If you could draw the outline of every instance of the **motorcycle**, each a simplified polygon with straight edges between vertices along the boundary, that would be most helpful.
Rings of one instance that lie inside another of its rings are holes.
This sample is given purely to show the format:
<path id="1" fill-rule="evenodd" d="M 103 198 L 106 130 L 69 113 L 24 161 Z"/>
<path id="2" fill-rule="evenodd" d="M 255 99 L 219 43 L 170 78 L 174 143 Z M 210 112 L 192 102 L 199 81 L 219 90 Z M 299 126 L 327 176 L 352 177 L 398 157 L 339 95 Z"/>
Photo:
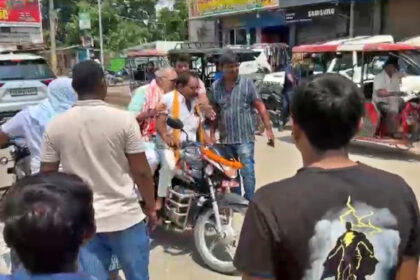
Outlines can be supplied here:
<path id="1" fill-rule="evenodd" d="M 183 231 L 193 229 L 195 246 L 204 263 L 217 272 L 229 274 L 236 272 L 233 261 L 239 239 L 239 234 L 248 205 L 248 201 L 239 195 L 231 192 L 231 188 L 240 187 L 238 172 L 243 166 L 223 145 L 205 146 L 191 141 L 187 140 L 182 146 L 180 159 L 172 185 L 169 189 L 164 203 L 163 212 L 165 223 Z M 169 127 L 181 130 L 184 134 L 183 124 L 180 120 L 168 117 L 167 123 Z"/>
<path id="2" fill-rule="evenodd" d="M 30 163 L 30 152 L 26 145 L 22 143 L 19 139 L 13 139 L 6 144 L 2 148 L 0 159 L 0 167 L 2 170 L 6 170 L 6 176 L 2 176 L 6 181 L 3 180 L 3 186 L 0 186 L 0 201 L 10 188 L 16 181 L 21 179 L 31 174 Z"/>
<path id="3" fill-rule="evenodd" d="M 360 133 L 354 140 L 356 142 L 376 144 L 391 148 L 395 148 L 403 150 L 408 150 L 413 147 L 413 143 L 417 141 L 419 137 L 418 127 L 420 126 L 420 93 L 411 93 L 403 95 L 404 104 L 401 112 L 398 118 L 402 134 L 400 139 L 393 138 L 388 130 L 387 124 L 384 117 L 373 102 L 365 102 L 365 108 L 366 114 L 363 121 L 363 126 Z M 412 127 L 417 127 L 417 131 L 410 131 Z"/>
<path id="4" fill-rule="evenodd" d="M 262 99 L 265 105 L 270 117 L 272 124 L 273 128 L 281 129 L 282 125 L 281 119 L 282 115 L 283 99 L 282 90 L 283 88 L 281 84 L 274 82 L 269 81 L 265 81 L 257 84 L 257 88 L 259 91 Z"/>

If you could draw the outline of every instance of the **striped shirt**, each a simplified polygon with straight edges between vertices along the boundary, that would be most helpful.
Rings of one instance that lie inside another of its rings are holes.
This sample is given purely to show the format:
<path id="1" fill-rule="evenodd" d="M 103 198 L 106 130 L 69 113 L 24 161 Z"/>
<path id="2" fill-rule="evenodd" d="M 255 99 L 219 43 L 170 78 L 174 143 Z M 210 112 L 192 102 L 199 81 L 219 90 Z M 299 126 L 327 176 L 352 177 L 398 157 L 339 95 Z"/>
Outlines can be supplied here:
<path id="1" fill-rule="evenodd" d="M 253 109 L 254 109 L 254 102 L 261 99 L 252 80 L 245 77 L 239 77 L 230 93 L 225 88 L 223 79 L 216 81 L 212 86 L 212 91 L 210 95 L 210 101 L 217 108 L 218 118 L 218 126 L 220 134 L 220 139 L 223 144 L 243 144 L 255 141 L 255 125 Z"/>

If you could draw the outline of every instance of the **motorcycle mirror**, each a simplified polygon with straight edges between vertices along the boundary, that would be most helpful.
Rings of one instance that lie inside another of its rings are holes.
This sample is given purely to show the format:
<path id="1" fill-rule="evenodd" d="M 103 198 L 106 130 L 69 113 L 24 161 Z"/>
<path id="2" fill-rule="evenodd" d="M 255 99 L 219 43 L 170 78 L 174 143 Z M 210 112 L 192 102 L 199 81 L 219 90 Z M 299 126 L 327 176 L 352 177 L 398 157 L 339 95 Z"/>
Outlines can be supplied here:
<path id="1" fill-rule="evenodd" d="M 180 120 L 175 118 L 169 117 L 167 119 L 167 125 L 172 128 L 174 129 L 178 129 L 182 130 L 184 126 L 183 122 Z"/>

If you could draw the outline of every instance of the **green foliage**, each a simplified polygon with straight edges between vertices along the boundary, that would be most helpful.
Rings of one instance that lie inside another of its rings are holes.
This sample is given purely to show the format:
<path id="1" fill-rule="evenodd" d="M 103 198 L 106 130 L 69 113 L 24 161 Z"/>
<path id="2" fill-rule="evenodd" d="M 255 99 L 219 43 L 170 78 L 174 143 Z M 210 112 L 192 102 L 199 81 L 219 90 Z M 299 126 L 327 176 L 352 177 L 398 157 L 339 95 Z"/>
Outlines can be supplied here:
<path id="1" fill-rule="evenodd" d="M 176 0 L 174 4 L 173 10 L 168 8 L 164 8 L 160 11 L 158 16 L 157 25 L 161 28 L 163 28 L 160 35 L 162 39 L 173 41 L 182 41 L 187 40 L 188 36 L 188 28 L 187 30 L 188 22 L 188 12 L 185 0 Z"/>
<path id="2" fill-rule="evenodd" d="M 158 0 L 102 0 L 102 19 L 104 39 L 104 45 L 106 49 L 117 52 L 128 47 L 155 40 L 187 40 L 187 22 L 188 14 L 185 0 L 175 0 L 174 9 L 163 8 L 156 16 L 155 6 Z M 91 19 L 91 24 L 92 28 L 89 32 L 94 38 L 95 46 L 99 46 L 99 22 L 98 5 L 97 0 L 54 0 L 55 9 L 58 9 L 58 25 L 56 38 L 58 46 L 67 46 L 80 44 L 80 37 L 85 31 L 79 31 L 78 13 L 82 12 L 89 12 Z M 44 27 L 47 43 L 49 39 L 49 22 L 48 6 L 49 0 L 42 0 L 43 9 Z"/>

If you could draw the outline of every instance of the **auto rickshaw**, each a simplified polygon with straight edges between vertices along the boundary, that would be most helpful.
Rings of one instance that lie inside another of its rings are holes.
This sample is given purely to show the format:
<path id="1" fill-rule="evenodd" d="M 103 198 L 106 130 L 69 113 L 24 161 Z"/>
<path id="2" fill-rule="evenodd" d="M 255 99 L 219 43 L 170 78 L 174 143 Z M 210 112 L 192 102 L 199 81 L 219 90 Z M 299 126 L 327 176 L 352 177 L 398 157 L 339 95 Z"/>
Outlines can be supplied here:
<path id="1" fill-rule="evenodd" d="M 206 86 L 206 88 L 210 88 L 215 79 L 215 76 L 217 69 L 218 58 L 228 49 L 226 48 L 220 48 L 218 44 L 214 43 L 190 42 L 176 44 L 176 47 L 168 52 L 168 57 L 172 65 L 176 62 L 177 56 L 187 54 L 191 57 L 191 62 L 190 69 L 197 73 Z M 237 55 L 240 63 L 248 61 L 255 61 L 256 57 L 261 53 L 245 47 L 234 48 L 228 48 L 233 52 Z"/>
<path id="2" fill-rule="evenodd" d="M 420 91 L 420 53 L 418 47 L 407 43 L 379 42 L 376 36 L 376 42 L 372 43 L 372 38 L 354 39 L 341 40 L 320 44 L 298 46 L 293 49 L 293 53 L 315 54 L 326 59 L 325 67 L 323 72 L 338 73 L 354 81 L 362 90 L 366 99 L 365 108 L 366 112 L 362 129 L 354 139 L 355 142 L 367 143 L 405 150 L 412 148 L 414 142 L 419 141 Z M 384 114 L 380 111 L 372 100 L 374 78 L 383 70 L 383 66 L 390 57 L 398 61 L 399 70 L 405 74 L 401 81 L 401 97 L 403 101 L 398 119 L 400 136 L 396 137 L 390 133 L 385 122 Z"/>
<path id="3" fill-rule="evenodd" d="M 167 57 L 167 52 L 155 50 L 156 49 L 143 49 L 141 50 L 134 50 L 127 52 L 127 64 L 129 69 L 130 83 L 130 92 L 132 92 L 137 88 L 143 85 L 147 84 L 146 75 L 146 68 L 148 63 L 152 61 L 156 69 L 170 65 Z"/>

